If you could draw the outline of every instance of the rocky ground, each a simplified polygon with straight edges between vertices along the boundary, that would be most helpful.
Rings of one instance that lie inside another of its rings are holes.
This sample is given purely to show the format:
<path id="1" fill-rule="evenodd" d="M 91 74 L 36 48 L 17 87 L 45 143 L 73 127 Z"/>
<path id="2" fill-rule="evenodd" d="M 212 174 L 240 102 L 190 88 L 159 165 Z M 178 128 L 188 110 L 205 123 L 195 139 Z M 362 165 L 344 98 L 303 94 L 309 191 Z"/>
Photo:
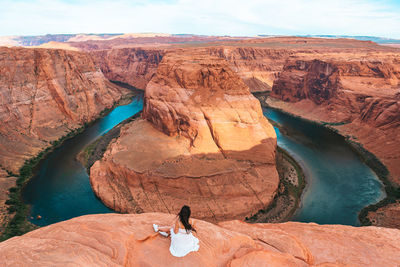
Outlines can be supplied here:
<path id="1" fill-rule="evenodd" d="M 305 179 L 304 174 L 301 168 L 289 154 L 281 148 L 278 147 L 276 159 L 278 164 L 276 164 L 280 179 L 279 190 L 272 203 L 266 208 L 261 210 L 246 220 L 247 222 L 256 223 L 275 223 L 284 222 L 290 220 L 300 203 L 303 190 L 305 186 Z"/>
<path id="2" fill-rule="evenodd" d="M 196 219 L 197 235 L 200 241 L 199 252 L 193 252 L 182 258 L 173 257 L 169 251 L 170 240 L 153 232 L 152 224 L 169 225 L 175 219 L 175 215 L 159 213 L 147 213 L 135 215 L 108 214 L 98 215 L 89 215 L 76 218 L 39 229 L 20 237 L 16 237 L 0 243 L 0 261 L 3 266 L 140 266 L 307 266 L 374 266 L 395 267 L 400 264 L 400 230 L 375 227 L 355 227 L 336 225 L 324 225 L 297 223 L 292 222 L 279 224 L 249 224 L 239 221 L 227 221 L 217 225 Z"/>
<path id="3" fill-rule="evenodd" d="M 372 225 L 378 225 L 383 227 L 387 227 L 396 228 L 400 229 L 400 200 L 398 200 L 394 202 L 385 206 L 374 211 L 369 211 L 367 216 L 370 221 Z"/>

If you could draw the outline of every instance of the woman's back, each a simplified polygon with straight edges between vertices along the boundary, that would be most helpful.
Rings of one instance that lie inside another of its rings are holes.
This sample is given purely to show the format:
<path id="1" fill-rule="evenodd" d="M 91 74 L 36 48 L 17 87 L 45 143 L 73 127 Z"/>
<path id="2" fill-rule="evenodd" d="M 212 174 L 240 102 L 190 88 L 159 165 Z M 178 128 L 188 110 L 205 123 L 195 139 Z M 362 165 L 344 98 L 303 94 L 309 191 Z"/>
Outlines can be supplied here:
<path id="1" fill-rule="evenodd" d="M 186 230 L 183 225 L 179 220 L 177 220 L 173 228 L 171 228 L 171 240 L 170 251 L 173 256 L 178 257 L 182 257 L 193 251 L 198 251 L 199 247 L 199 241 L 193 234 L 191 230 Z M 193 224 L 192 221 L 191 224 Z"/>

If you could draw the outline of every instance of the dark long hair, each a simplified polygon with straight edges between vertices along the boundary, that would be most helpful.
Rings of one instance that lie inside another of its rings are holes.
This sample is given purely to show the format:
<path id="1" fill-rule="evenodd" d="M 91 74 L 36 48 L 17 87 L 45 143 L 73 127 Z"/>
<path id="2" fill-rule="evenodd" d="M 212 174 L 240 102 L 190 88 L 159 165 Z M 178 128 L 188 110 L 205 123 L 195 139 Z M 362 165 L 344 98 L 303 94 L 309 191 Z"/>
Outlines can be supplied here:
<path id="1" fill-rule="evenodd" d="M 186 232 L 189 232 L 190 230 L 196 232 L 196 231 L 189 222 L 189 218 L 191 214 L 190 206 L 184 205 L 181 209 L 178 215 L 181 223 L 182 223 L 186 230 Z"/>

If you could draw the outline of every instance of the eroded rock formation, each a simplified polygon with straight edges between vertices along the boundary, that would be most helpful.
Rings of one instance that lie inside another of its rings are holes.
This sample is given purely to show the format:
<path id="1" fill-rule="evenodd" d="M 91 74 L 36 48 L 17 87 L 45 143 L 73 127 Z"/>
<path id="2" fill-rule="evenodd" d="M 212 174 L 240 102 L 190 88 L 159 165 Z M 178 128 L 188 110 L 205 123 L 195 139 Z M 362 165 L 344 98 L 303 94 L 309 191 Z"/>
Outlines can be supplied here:
<path id="1" fill-rule="evenodd" d="M 329 122 L 344 135 L 361 144 L 368 150 L 374 153 L 388 168 L 390 172 L 390 177 L 393 183 L 400 185 L 400 146 L 396 145 L 400 135 L 400 57 L 390 53 L 370 53 L 368 59 L 362 55 L 349 61 L 343 59 L 343 55 L 335 55 L 322 59 L 300 59 L 288 61 L 274 84 L 272 96 L 286 102 L 278 102 L 271 100 L 269 104 L 312 120 Z"/>
<path id="2" fill-rule="evenodd" d="M 384 227 L 396 228 L 400 229 L 400 200 L 397 200 L 396 202 L 388 204 L 388 205 L 380 208 L 375 211 L 369 211 L 367 217 L 370 221 L 372 225 L 376 225 Z"/>
<path id="3" fill-rule="evenodd" d="M 275 165 L 276 136 L 273 128 L 263 116 L 259 102 L 250 93 L 248 88 L 232 70 L 224 59 L 210 56 L 202 50 L 191 50 L 189 55 L 182 49 L 165 55 L 158 67 L 157 72 L 146 88 L 142 120 L 135 121 L 123 127 L 120 137 L 110 144 L 102 160 L 95 162 L 90 171 L 90 177 L 93 189 L 106 205 L 118 211 L 130 213 L 156 211 L 176 213 L 184 203 L 192 206 L 196 216 L 207 220 L 218 221 L 236 218 L 243 219 L 268 205 L 274 197 L 279 181 Z"/>
<path id="4" fill-rule="evenodd" d="M 153 233 L 152 223 L 169 226 L 176 216 L 160 213 L 146 213 L 148 214 L 125 215 L 115 214 L 89 215 L 76 218 L 39 229 L 20 237 L 16 237 L 0 243 L 0 261 L 3 266 L 104 266 L 250 266 L 374 266 L 394 267 L 400 265 L 400 230 L 374 227 L 355 227 L 335 225 L 323 225 L 298 223 L 268 224 L 248 224 L 238 221 L 223 222 L 219 226 L 196 219 L 197 234 L 200 241 L 199 252 L 192 252 L 182 258 L 173 257 L 169 252 L 170 239 Z"/>
<path id="5" fill-rule="evenodd" d="M 287 59 L 291 56 L 295 54 L 293 51 L 282 49 L 276 49 L 257 47 L 247 47 L 245 42 L 242 47 L 229 47 L 231 46 L 208 48 L 207 51 L 212 55 L 217 56 L 225 59 L 229 62 L 230 66 L 243 80 L 252 92 L 259 91 L 271 91 L 274 82 L 279 73 L 282 69 Z"/>
<path id="6" fill-rule="evenodd" d="M 96 63 L 100 68 L 103 73 L 109 80 L 122 82 L 143 90 L 145 89 L 147 84 L 153 76 L 156 71 L 158 65 L 162 58 L 164 51 L 159 49 L 127 48 L 118 49 L 94 51 L 90 53 Z"/>
<path id="7" fill-rule="evenodd" d="M 32 157 L 49 145 L 51 141 L 56 140 L 71 130 L 77 128 L 94 119 L 106 108 L 110 108 L 122 95 L 124 90 L 110 83 L 104 76 L 100 70 L 96 68 L 90 56 L 85 53 L 61 50 L 46 49 L 8 48 L 2 47 L 0 53 L 0 165 L 16 174 L 25 160 Z"/>

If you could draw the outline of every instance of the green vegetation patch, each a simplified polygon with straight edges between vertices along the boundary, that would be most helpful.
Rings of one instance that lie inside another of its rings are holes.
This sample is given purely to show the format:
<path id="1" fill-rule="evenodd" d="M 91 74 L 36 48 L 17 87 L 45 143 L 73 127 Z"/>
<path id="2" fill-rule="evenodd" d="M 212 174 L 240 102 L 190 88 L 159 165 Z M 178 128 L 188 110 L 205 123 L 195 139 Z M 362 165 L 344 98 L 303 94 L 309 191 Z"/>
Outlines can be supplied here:
<path id="1" fill-rule="evenodd" d="M 140 117 L 142 112 L 140 112 L 121 122 L 112 129 L 103 135 L 98 138 L 87 146 L 78 154 L 77 158 L 86 168 L 89 174 L 90 167 L 97 161 L 101 159 L 106 151 L 109 144 L 112 140 L 120 136 L 120 130 L 122 126 Z"/>
<path id="2" fill-rule="evenodd" d="M 373 225 L 367 216 L 370 211 L 374 212 L 378 210 L 378 209 L 395 202 L 400 199 L 400 187 L 397 187 L 391 183 L 390 178 L 390 174 L 388 170 L 384 164 L 373 154 L 364 148 L 363 145 L 350 139 L 351 138 L 346 138 L 347 142 L 351 145 L 352 148 L 360 157 L 377 175 L 383 184 L 387 197 L 375 204 L 370 205 L 366 207 L 361 210 L 358 217 L 362 226 Z"/>
<path id="3" fill-rule="evenodd" d="M 351 121 L 335 122 L 327 122 L 321 121 L 321 124 L 324 126 L 339 126 L 351 123 Z"/>
<path id="4" fill-rule="evenodd" d="M 249 217 L 244 218 L 248 222 L 267 222 L 270 218 L 270 212 L 275 210 L 275 213 L 282 214 L 286 214 L 282 217 L 279 216 L 278 221 L 281 222 L 289 220 L 293 215 L 300 203 L 302 194 L 306 184 L 305 177 L 301 167 L 290 155 L 287 151 L 282 148 L 278 146 L 277 151 L 276 161 L 278 173 L 279 173 L 280 181 L 278 188 L 278 191 L 270 205 L 265 208 L 260 210 L 256 213 Z M 295 185 L 289 181 L 285 180 L 285 165 L 283 162 L 285 159 L 295 170 L 297 177 L 297 185 Z M 292 204 L 290 201 L 292 198 L 294 201 Z"/>
<path id="5" fill-rule="evenodd" d="M 50 142 L 51 146 L 50 146 L 43 150 L 36 156 L 26 161 L 19 171 L 20 175 L 14 175 L 19 178 L 17 179 L 16 186 L 9 189 L 9 198 L 5 204 L 9 205 L 8 210 L 9 213 L 14 215 L 7 225 L 4 232 L 0 237 L 0 242 L 14 236 L 18 236 L 35 229 L 38 227 L 30 223 L 27 219 L 29 215 L 29 206 L 22 201 L 22 192 L 23 188 L 29 180 L 29 179 L 33 177 L 36 169 L 43 158 L 48 154 L 63 143 L 66 140 L 84 131 L 84 130 L 89 124 L 85 122 L 85 125 L 69 132 L 57 140 Z"/>

